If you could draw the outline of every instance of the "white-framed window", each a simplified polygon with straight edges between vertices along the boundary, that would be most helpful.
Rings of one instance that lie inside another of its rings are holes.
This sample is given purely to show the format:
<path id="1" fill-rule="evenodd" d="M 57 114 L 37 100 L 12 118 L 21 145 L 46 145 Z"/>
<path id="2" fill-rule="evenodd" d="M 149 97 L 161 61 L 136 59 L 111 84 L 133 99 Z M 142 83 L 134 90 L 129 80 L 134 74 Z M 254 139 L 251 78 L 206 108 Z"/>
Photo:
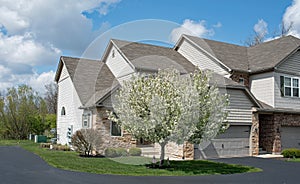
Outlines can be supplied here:
<path id="1" fill-rule="evenodd" d="M 91 126 L 91 122 L 92 116 L 91 118 L 91 113 L 84 113 L 82 116 L 82 127 L 85 128 L 90 128 Z"/>
<path id="2" fill-rule="evenodd" d="M 120 126 L 120 125 L 113 121 L 111 121 L 111 125 L 110 128 L 111 132 L 111 136 L 122 136 L 122 130 Z"/>
<path id="3" fill-rule="evenodd" d="M 291 97 L 299 97 L 299 78 L 295 77 L 281 76 L 280 78 L 281 86 L 281 90 L 282 96 Z"/>

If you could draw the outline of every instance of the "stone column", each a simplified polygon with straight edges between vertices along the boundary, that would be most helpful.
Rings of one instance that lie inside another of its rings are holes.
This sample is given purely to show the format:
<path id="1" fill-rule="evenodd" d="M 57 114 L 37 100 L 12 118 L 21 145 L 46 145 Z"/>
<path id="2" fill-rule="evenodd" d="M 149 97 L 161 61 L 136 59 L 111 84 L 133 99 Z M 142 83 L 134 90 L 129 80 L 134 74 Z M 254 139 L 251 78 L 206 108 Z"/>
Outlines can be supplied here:
<path id="1" fill-rule="evenodd" d="M 259 116 L 258 112 L 255 111 L 257 110 L 253 110 L 252 119 L 252 123 L 250 135 L 250 154 L 251 156 L 255 156 L 259 154 Z"/>

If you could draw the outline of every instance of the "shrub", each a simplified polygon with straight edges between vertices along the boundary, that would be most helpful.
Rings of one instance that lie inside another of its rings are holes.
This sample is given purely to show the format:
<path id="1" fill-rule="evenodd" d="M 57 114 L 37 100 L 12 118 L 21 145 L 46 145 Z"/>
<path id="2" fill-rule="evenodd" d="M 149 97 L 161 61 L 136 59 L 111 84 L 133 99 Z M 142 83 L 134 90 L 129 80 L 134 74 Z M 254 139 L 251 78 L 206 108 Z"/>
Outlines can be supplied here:
<path id="1" fill-rule="evenodd" d="M 130 148 L 129 151 L 129 155 L 132 156 L 141 156 L 142 151 L 141 150 L 140 148 L 132 147 L 134 148 Z"/>
<path id="2" fill-rule="evenodd" d="M 117 157 L 129 156 L 128 155 L 128 153 L 126 149 L 124 148 L 116 148 Z"/>
<path id="3" fill-rule="evenodd" d="M 286 149 L 282 151 L 282 155 L 286 158 L 300 158 L 300 149 L 292 148 L 288 149 Z"/>
<path id="4" fill-rule="evenodd" d="M 107 148 L 105 151 L 105 156 L 108 157 L 112 158 L 117 157 L 127 156 L 128 154 L 125 148 Z"/>
<path id="5" fill-rule="evenodd" d="M 50 148 L 51 143 L 40 143 L 40 147 L 43 148 Z"/>
<path id="6" fill-rule="evenodd" d="M 54 150 L 63 151 L 71 151 L 70 147 L 66 145 L 54 144 L 53 145 L 52 149 Z"/>
<path id="7" fill-rule="evenodd" d="M 82 129 L 77 131 L 76 131 L 74 135 L 72 136 L 71 141 L 71 142 L 74 147 L 75 151 L 79 152 L 80 155 L 83 155 L 88 156 L 92 154 L 92 151 L 97 151 L 99 150 L 101 145 L 103 142 L 101 132 L 95 129 Z"/>

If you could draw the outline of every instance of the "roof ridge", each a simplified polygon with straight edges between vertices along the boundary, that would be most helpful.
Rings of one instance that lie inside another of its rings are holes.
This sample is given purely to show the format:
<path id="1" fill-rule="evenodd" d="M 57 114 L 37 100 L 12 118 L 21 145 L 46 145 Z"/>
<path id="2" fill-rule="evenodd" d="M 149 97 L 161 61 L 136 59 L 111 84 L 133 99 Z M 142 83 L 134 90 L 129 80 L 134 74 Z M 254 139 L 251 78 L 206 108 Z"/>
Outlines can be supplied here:
<path id="1" fill-rule="evenodd" d="M 112 37 L 111 41 L 117 41 L 126 42 L 130 44 L 138 44 L 150 46 L 155 47 L 159 47 L 165 49 L 169 49 L 173 50 L 173 48 L 163 46 L 159 45 L 155 45 L 147 43 L 143 43 L 135 41 L 130 41 L 118 39 L 113 39 Z"/>
<path id="2" fill-rule="evenodd" d="M 97 59 L 86 58 L 80 57 L 66 56 L 61 56 L 61 58 L 68 58 L 73 59 L 84 60 L 97 61 L 97 62 L 101 61 L 101 59 L 97 60 Z"/>

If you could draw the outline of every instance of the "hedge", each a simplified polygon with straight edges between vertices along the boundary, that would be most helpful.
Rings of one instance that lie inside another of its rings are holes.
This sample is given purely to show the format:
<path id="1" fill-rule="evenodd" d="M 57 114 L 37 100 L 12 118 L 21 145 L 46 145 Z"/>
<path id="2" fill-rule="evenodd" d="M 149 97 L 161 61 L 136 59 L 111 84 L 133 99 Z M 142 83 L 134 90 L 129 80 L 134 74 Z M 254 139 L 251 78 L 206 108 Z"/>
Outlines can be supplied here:
<path id="1" fill-rule="evenodd" d="M 282 151 L 282 155 L 286 158 L 300 158 L 300 149 L 292 148 L 288 149 L 286 149 Z"/>
<path id="2" fill-rule="evenodd" d="M 140 150 L 142 149 L 138 148 L 133 147 L 129 149 L 129 155 L 132 156 L 141 156 L 142 151 Z"/>
<path id="3" fill-rule="evenodd" d="M 107 148 L 105 151 L 105 156 L 108 157 L 114 158 L 115 157 L 128 156 L 127 150 L 124 148 Z"/>

